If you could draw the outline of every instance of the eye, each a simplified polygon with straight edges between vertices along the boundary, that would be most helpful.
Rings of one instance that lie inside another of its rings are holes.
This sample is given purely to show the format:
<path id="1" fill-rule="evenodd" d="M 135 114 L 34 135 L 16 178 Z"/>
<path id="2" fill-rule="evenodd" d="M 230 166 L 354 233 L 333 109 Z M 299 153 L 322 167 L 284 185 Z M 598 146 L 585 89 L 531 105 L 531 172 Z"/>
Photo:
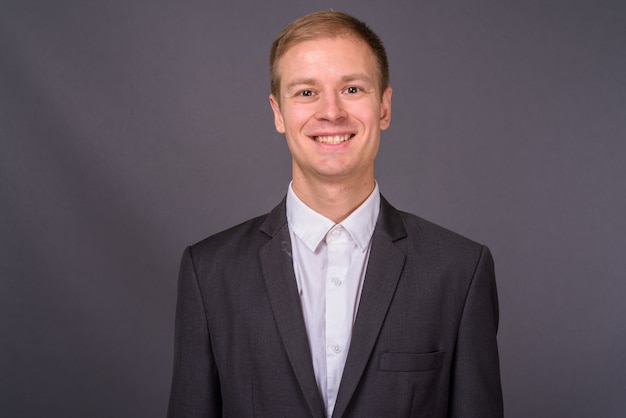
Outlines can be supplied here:
<path id="1" fill-rule="evenodd" d="M 303 90 L 298 93 L 298 96 L 306 97 L 310 97 L 314 95 L 314 92 L 311 90 Z"/>
<path id="2" fill-rule="evenodd" d="M 344 92 L 348 94 L 354 94 L 358 93 L 362 91 L 361 88 L 354 86 L 350 86 L 345 89 Z"/>

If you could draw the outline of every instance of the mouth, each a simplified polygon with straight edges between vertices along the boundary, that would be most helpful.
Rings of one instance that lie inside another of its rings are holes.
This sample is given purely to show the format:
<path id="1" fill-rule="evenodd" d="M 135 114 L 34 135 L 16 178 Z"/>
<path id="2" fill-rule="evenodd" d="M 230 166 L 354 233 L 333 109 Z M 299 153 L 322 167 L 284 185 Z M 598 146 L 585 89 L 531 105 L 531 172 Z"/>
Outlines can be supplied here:
<path id="1" fill-rule="evenodd" d="M 348 140 L 355 136 L 353 135 L 355 134 L 345 134 L 341 135 L 337 135 L 319 136 L 314 136 L 313 138 L 315 141 L 320 143 L 334 145 L 339 144 Z"/>

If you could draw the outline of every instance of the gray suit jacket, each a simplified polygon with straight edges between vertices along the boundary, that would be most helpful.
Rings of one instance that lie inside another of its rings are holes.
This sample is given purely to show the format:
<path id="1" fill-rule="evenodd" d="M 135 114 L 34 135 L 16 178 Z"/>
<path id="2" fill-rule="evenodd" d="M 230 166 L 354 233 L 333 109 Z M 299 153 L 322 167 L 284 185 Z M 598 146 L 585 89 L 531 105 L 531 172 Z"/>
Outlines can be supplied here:
<path id="1" fill-rule="evenodd" d="M 474 417 L 487 418 L 503 416 L 496 335 L 498 323 L 498 307 L 492 258 L 487 248 L 415 216 L 398 211 L 382 197 L 380 215 L 373 237 L 371 252 L 352 338 L 333 417 Z M 272 212 L 217 234 L 186 249 L 181 263 L 176 320 L 174 371 L 168 418 L 221 417 L 325 417 L 325 411 L 317 387 L 292 264 L 290 238 L 283 201 Z"/>

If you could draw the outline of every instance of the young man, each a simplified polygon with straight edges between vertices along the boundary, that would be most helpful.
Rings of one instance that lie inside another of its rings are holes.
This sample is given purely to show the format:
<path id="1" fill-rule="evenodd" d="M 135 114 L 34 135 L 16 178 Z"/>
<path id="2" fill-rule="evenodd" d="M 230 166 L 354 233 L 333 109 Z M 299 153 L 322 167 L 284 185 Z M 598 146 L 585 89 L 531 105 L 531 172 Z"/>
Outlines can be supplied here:
<path id="1" fill-rule="evenodd" d="M 385 51 L 378 37 L 363 23 L 346 14 L 330 11 L 303 16 L 284 29 L 272 46 L 271 63 L 272 92 L 270 98 L 276 129 L 285 135 L 292 157 L 293 177 L 286 197 L 272 212 L 215 235 L 186 249 L 182 262 L 177 309 L 174 375 L 168 417 L 473 417 L 487 418 L 503 416 L 496 337 L 498 310 L 492 259 L 487 248 L 414 216 L 396 210 L 380 195 L 374 176 L 374 163 L 382 131 L 390 125 L 392 91 Z"/>

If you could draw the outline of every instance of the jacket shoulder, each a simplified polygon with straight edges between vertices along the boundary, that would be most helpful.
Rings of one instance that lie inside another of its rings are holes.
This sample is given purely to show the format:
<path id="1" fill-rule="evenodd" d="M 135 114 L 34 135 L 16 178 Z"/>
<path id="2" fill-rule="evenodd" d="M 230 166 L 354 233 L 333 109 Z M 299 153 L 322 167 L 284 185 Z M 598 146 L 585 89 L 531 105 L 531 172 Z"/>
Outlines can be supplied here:
<path id="1" fill-rule="evenodd" d="M 237 252 L 242 250 L 242 245 L 249 245 L 263 239 L 266 236 L 260 230 L 261 226 L 268 215 L 266 214 L 251 219 L 216 233 L 190 246 L 191 255 L 205 255 L 210 254 L 215 257 L 221 253 L 225 254 L 233 251 Z"/>
<path id="2" fill-rule="evenodd" d="M 251 219 L 217 233 L 206 238 L 191 246 L 192 251 L 209 251 L 216 250 L 220 248 L 228 248 L 242 244 L 258 244 L 259 240 L 264 243 L 286 225 L 285 197 L 281 202 L 268 213 Z"/>
<path id="3" fill-rule="evenodd" d="M 406 237 L 409 245 L 417 245 L 421 250 L 433 255 L 444 256 L 448 257 L 453 256 L 457 259 L 467 257 L 473 260 L 477 259 L 483 251 L 488 250 L 486 246 L 451 230 L 420 217 L 403 211 L 398 211 L 406 230 Z"/>

